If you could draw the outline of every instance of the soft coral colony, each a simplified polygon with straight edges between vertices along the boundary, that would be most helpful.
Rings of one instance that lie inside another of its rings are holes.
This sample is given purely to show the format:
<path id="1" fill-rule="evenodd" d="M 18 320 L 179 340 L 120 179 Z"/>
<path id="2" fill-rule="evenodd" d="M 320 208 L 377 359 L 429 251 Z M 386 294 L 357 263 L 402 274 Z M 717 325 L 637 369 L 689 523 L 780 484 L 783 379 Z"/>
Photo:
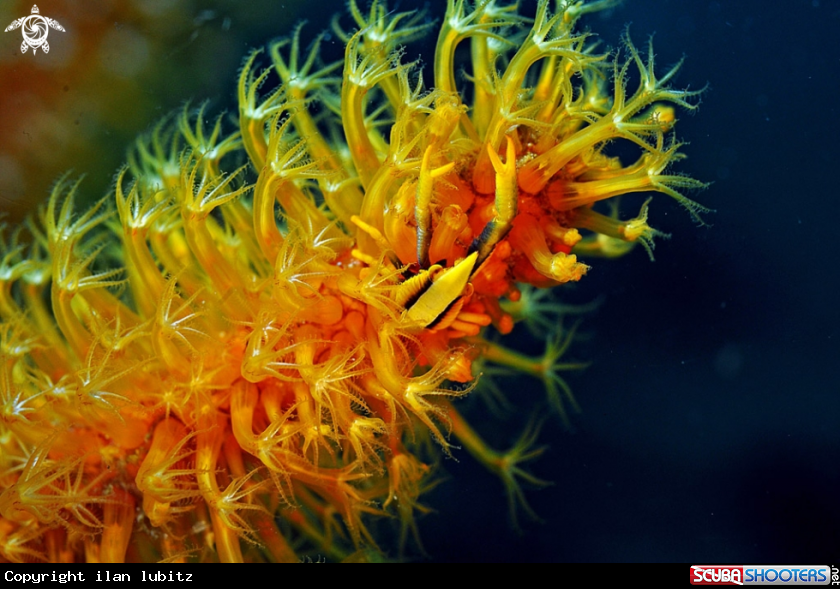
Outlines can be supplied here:
<path id="1" fill-rule="evenodd" d="M 417 535 L 415 516 L 426 510 L 419 497 L 434 484 L 434 454 L 470 453 L 503 478 L 513 505 L 524 502 L 520 482 L 541 483 L 522 466 L 538 454 L 533 427 L 507 452 L 489 448 L 456 409 L 457 399 L 471 392 L 486 365 L 518 370 L 540 379 L 558 413 L 573 399 L 559 373 L 570 335 L 557 324 L 542 357 L 530 357 L 504 347 L 487 330 L 506 335 L 520 318 L 540 319 L 536 291 L 581 278 L 588 269 L 575 254 L 617 256 L 640 242 L 649 252 L 657 232 L 647 225 L 647 202 L 635 218 L 620 221 L 614 206 L 596 212 L 594 204 L 631 192 L 663 192 L 678 200 L 695 218 L 704 209 L 678 192 L 703 185 L 666 169 L 682 157 L 672 132 L 676 107 L 695 109 L 697 92 L 670 88 L 676 67 L 657 77 L 652 50 L 643 55 L 628 41 L 613 55 L 599 53 L 590 34 L 575 32 L 579 16 L 612 4 L 539 0 L 533 20 L 519 15 L 516 5 L 488 0 L 449 0 L 437 37 L 432 90 L 424 90 L 418 64 L 405 61 L 402 45 L 429 32 L 433 25 L 423 12 L 393 13 L 377 1 L 365 13 L 349 2 L 357 33 L 333 26 L 346 45 L 344 62 L 325 66 L 319 57 L 320 38 L 302 52 L 298 33 L 248 57 L 238 82 L 238 129 L 229 130 L 223 117 L 207 126 L 203 109 L 171 116 L 138 142 L 110 197 L 84 212 L 73 208 L 77 184 L 63 178 L 38 216 L 19 229 L 4 229 L 0 267 L 0 490 L 0 555 L 8 561 L 297 561 L 311 550 L 334 559 L 373 554 L 377 517 L 398 521 L 402 540 Z M 626 165 L 602 149 L 616 138 L 638 145 L 638 160 Z M 470 56 L 465 75 L 456 67 L 456 53 Z M 266 92 L 265 82 L 277 75 L 278 89 Z"/>

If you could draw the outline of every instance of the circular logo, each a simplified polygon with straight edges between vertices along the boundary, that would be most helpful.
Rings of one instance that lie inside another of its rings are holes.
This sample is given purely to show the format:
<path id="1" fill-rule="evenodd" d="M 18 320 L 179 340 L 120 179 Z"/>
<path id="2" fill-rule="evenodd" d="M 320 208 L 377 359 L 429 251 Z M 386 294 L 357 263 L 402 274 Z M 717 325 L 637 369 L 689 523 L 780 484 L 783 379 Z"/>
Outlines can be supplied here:
<path id="1" fill-rule="evenodd" d="M 48 32 L 48 25 L 45 18 L 39 15 L 31 15 L 26 17 L 22 26 L 22 33 L 25 40 L 28 45 L 33 48 L 40 47 L 47 38 Z"/>

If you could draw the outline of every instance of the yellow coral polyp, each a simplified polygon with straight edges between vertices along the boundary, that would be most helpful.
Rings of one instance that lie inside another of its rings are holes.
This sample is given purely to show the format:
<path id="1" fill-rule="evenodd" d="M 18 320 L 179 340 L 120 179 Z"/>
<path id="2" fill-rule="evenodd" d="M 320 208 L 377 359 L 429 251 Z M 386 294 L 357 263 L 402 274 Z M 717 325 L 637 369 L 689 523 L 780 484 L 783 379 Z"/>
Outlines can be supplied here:
<path id="1" fill-rule="evenodd" d="M 598 54 L 590 35 L 575 32 L 579 17 L 614 3 L 539 0 L 533 20 L 520 15 L 514 2 L 448 0 L 433 59 L 435 88 L 425 91 L 417 64 L 405 61 L 403 44 L 430 32 L 433 26 L 423 12 L 393 13 L 379 0 L 363 13 L 354 0 L 348 5 L 357 29 L 346 31 L 338 18 L 332 27 L 346 45 L 343 63 L 320 65 L 320 36 L 306 55 L 300 51 L 301 30 L 246 59 L 238 81 L 238 126 L 229 130 L 221 117 L 206 128 L 203 107 L 168 117 L 137 142 L 108 199 L 80 213 L 73 204 L 80 184 L 60 179 L 40 215 L 0 236 L 0 559 L 11 561 L 296 561 L 312 552 L 355 561 L 380 549 L 372 522 L 396 516 L 401 546 L 420 537 L 415 517 L 428 511 L 420 496 L 435 485 L 433 445 L 452 457 L 463 447 L 503 479 L 512 507 L 528 507 L 520 484 L 545 485 L 522 466 L 539 455 L 534 424 L 508 452 L 490 449 L 456 407 L 477 385 L 493 390 L 491 365 L 533 376 L 544 384 L 551 406 L 566 420 L 565 407 L 577 408 L 561 372 L 583 366 L 563 359 L 575 332 L 563 328 L 560 308 L 533 291 L 581 279 L 589 268 L 578 256 L 625 253 L 637 242 L 650 249 L 656 232 L 647 225 L 648 203 L 628 222 L 595 210 L 602 203 L 632 192 L 665 192 L 697 216 L 706 210 L 678 191 L 704 185 L 666 169 L 683 157 L 673 136 L 676 107 L 695 109 L 697 92 L 671 88 L 676 67 L 657 78 L 651 49 L 645 59 L 627 38 L 624 53 Z M 520 319 L 549 332 L 545 354 L 533 358 L 502 346 L 487 330 L 507 334 Z M 638 161 L 626 164 L 602 149 L 616 139 L 638 147 Z M 455 70 L 455 52 L 468 42 L 472 66 L 462 85 Z M 282 82 L 276 90 L 261 88 L 274 71 Z M 629 69 L 638 69 L 638 89 L 628 89 Z"/>

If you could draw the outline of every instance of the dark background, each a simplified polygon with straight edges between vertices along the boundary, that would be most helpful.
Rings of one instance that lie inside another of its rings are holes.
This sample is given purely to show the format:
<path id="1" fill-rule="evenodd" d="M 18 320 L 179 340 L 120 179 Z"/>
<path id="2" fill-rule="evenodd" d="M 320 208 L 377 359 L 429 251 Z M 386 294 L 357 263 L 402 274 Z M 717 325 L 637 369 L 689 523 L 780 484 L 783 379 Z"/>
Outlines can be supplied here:
<path id="1" fill-rule="evenodd" d="M 615 45 L 626 22 L 637 45 L 653 32 L 657 57 L 664 67 L 686 54 L 678 84 L 709 87 L 696 114 L 683 115 L 676 128 L 689 157 L 678 168 L 713 184 L 694 197 L 717 212 L 706 217 L 710 227 L 695 227 L 687 214 L 665 196 L 655 198 L 651 224 L 674 235 L 658 245 L 654 264 L 640 250 L 615 262 L 592 261 L 593 270 L 568 297 L 581 301 L 607 295 L 604 304 L 582 324 L 592 338 L 571 353 L 593 363 L 585 372 L 568 378 L 584 411 L 573 419 L 573 433 L 565 432 L 557 420 L 546 422 L 541 440 L 551 447 L 531 471 L 556 484 L 527 496 L 545 523 L 528 525 L 520 537 L 502 524 L 506 508 L 498 485 L 466 460 L 445 466 L 454 479 L 441 487 L 441 516 L 424 524 L 436 559 L 551 561 L 649 561 L 786 563 L 836 561 L 840 555 L 840 334 L 838 318 L 838 256 L 835 249 L 840 193 L 836 175 L 840 77 L 840 3 L 823 1 L 668 2 L 651 0 L 626 2 L 606 19 L 591 17 L 587 22 L 608 44 Z M 532 387 L 529 397 L 539 397 L 538 385 L 525 381 L 509 388 Z"/>
<path id="2" fill-rule="evenodd" d="M 599 310 L 586 316 L 570 357 L 592 363 L 585 371 L 567 376 L 583 412 L 572 417 L 570 430 L 553 416 L 544 423 L 540 440 L 549 449 L 529 470 L 555 485 L 526 495 L 542 524 L 521 515 L 522 534 L 512 530 L 502 485 L 463 452 L 441 463 L 447 479 L 427 496 L 426 503 L 437 511 L 419 521 L 428 558 L 435 561 L 653 561 L 796 564 L 835 561 L 840 557 L 840 368 L 837 235 L 840 206 L 837 103 L 840 87 L 840 2 L 823 0 L 708 2 L 704 1 L 630 0 L 606 14 L 587 17 L 584 22 L 609 46 L 617 46 L 626 24 L 638 46 L 653 32 L 657 58 L 663 68 L 687 56 L 676 84 L 697 89 L 709 83 L 697 113 L 681 115 L 677 130 L 689 157 L 678 169 L 713 184 L 693 197 L 717 211 L 705 217 L 709 226 L 698 227 L 684 210 L 663 194 L 653 200 L 652 225 L 674 236 L 658 244 L 653 264 L 641 250 L 617 261 L 591 260 L 592 270 L 577 288 L 557 293 L 561 300 L 582 303 L 604 297 Z M 311 36 L 345 3 L 320 1 L 301 6 L 293 2 L 212 2 L 213 19 L 200 21 L 202 2 L 182 3 L 192 28 L 179 38 L 204 50 L 205 66 L 178 66 L 180 51 L 162 58 L 147 75 L 147 99 L 156 104 L 131 135 L 186 99 L 211 98 L 216 109 L 233 106 L 235 70 L 248 49 L 288 30 L 298 18 L 309 18 Z M 518 408 L 503 424 L 476 400 L 465 402 L 470 420 L 499 447 L 510 444 L 544 396 L 536 380 L 499 381 Z M 93 197 L 103 193 L 122 157 L 117 150 L 96 161 L 103 171 L 86 180 Z M 431 63 L 433 40 L 407 48 Z M 441 18 L 444 2 L 429 2 L 430 13 Z M 213 63 L 218 75 L 206 75 Z"/>

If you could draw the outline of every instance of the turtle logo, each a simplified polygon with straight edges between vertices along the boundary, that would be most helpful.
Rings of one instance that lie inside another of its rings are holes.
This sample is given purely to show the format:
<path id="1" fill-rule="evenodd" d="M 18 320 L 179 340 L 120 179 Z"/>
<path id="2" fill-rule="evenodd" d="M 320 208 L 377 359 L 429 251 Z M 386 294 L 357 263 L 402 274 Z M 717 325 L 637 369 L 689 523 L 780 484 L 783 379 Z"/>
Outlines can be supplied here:
<path id="1" fill-rule="evenodd" d="M 47 41 L 48 32 L 49 28 L 64 32 L 66 31 L 57 21 L 40 15 L 37 5 L 33 5 L 30 15 L 15 20 L 3 31 L 6 32 L 22 27 L 23 41 L 21 47 L 21 52 L 25 53 L 30 46 L 33 50 L 33 56 L 40 47 L 46 55 L 49 51 L 50 47 Z"/>

